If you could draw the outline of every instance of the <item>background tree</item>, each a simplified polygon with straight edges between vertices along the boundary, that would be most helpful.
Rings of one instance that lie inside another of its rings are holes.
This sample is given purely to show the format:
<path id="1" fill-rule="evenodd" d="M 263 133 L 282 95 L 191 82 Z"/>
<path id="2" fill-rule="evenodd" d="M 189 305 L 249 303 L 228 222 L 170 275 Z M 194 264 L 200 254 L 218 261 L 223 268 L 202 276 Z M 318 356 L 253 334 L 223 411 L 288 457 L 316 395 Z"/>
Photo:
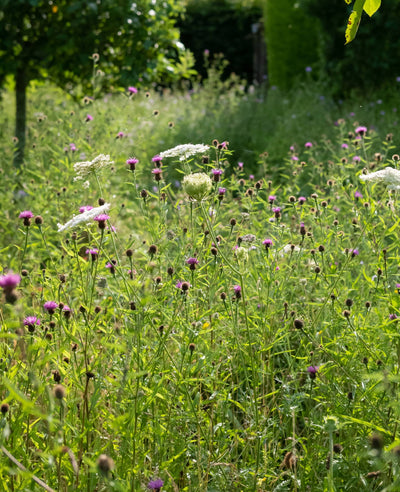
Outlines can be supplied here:
<path id="1" fill-rule="evenodd" d="M 82 91 L 94 90 L 93 81 L 94 69 L 93 54 L 98 53 L 102 59 L 100 67 L 104 74 L 101 78 L 101 87 L 117 83 L 123 85 L 135 85 L 141 77 L 144 83 L 162 79 L 168 83 L 178 77 L 187 75 L 190 68 L 190 59 L 186 56 L 184 47 L 179 41 L 179 33 L 175 26 L 176 17 L 183 11 L 183 2 L 179 0 L 165 0 L 156 4 L 155 0 L 98 0 L 92 1 L 82 0 L 0 0 L 0 88 L 8 74 L 15 77 L 16 107 L 16 125 L 15 136 L 19 139 L 13 163 L 18 166 L 23 162 L 26 126 L 26 92 L 29 82 L 36 79 L 48 79 L 70 91 L 79 84 Z"/>

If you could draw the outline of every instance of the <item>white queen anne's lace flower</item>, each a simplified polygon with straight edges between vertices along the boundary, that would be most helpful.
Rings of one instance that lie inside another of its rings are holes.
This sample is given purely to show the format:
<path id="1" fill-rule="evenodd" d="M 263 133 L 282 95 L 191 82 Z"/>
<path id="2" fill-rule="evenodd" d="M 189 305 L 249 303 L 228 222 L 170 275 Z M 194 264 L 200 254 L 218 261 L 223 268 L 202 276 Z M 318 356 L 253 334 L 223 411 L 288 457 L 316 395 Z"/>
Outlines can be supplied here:
<path id="1" fill-rule="evenodd" d="M 104 205 L 94 208 L 93 208 L 75 216 L 64 225 L 58 223 L 58 232 L 62 232 L 67 229 L 73 228 L 82 223 L 85 223 L 93 219 L 99 215 L 104 214 L 110 208 L 110 204 L 106 203 Z"/>
<path id="2" fill-rule="evenodd" d="M 210 178 L 207 174 L 203 173 L 193 173 L 185 176 L 182 183 L 184 191 L 186 192 L 191 199 L 199 201 L 203 200 L 210 192 L 212 188 L 212 182 Z"/>
<path id="3" fill-rule="evenodd" d="M 387 185 L 389 189 L 400 190 L 400 171 L 389 166 L 384 169 L 364 175 L 360 175 L 360 179 L 363 181 L 367 181 L 376 182 L 380 181 Z"/>
<path id="4" fill-rule="evenodd" d="M 91 161 L 78 162 L 74 164 L 74 170 L 77 175 L 73 181 L 82 180 L 91 173 L 110 166 L 115 162 L 111 160 L 109 155 L 100 154 Z"/>
<path id="5" fill-rule="evenodd" d="M 179 161 L 183 161 L 194 155 L 201 153 L 205 153 L 209 150 L 209 146 L 202 144 L 183 144 L 167 150 L 160 153 L 159 155 L 161 159 L 172 157 L 179 157 Z"/>

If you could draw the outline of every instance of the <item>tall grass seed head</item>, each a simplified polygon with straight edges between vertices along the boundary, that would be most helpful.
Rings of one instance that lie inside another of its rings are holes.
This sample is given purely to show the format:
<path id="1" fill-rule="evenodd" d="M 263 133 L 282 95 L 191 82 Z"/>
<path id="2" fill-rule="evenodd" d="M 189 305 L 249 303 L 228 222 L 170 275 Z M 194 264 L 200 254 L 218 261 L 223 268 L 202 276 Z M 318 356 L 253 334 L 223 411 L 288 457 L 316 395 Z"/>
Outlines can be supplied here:
<path id="1" fill-rule="evenodd" d="M 193 173 L 185 176 L 182 183 L 184 191 L 186 192 L 190 199 L 198 201 L 202 201 L 210 192 L 212 188 L 212 181 L 210 177 L 205 173 Z"/>

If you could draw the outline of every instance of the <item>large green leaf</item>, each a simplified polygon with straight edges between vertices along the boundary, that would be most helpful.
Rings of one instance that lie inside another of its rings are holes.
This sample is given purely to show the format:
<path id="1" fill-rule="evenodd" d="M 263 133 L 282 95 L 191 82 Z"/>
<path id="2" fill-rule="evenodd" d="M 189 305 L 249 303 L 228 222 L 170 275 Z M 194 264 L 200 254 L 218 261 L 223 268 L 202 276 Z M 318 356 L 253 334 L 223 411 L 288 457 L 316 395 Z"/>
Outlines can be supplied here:
<path id="1" fill-rule="evenodd" d="M 381 0 L 366 0 L 364 6 L 364 10 L 370 17 L 380 8 L 381 4 Z"/>
<path id="2" fill-rule="evenodd" d="M 356 0 L 356 1 L 353 7 L 353 10 L 350 15 L 348 20 L 348 24 L 345 32 L 345 36 L 346 44 L 350 42 L 355 38 L 360 22 L 364 5 L 366 0 Z"/>

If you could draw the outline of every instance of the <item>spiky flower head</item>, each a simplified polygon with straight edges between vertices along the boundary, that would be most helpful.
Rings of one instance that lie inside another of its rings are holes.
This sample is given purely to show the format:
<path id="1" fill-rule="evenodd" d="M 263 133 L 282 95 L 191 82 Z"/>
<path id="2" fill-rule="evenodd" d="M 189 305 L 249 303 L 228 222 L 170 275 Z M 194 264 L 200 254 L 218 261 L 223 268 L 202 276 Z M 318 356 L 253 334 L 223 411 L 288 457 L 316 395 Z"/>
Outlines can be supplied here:
<path id="1" fill-rule="evenodd" d="M 203 200 L 210 192 L 212 188 L 212 181 L 208 175 L 204 173 L 192 173 L 184 177 L 182 184 L 184 190 L 191 199 L 199 201 Z"/>
<path id="2" fill-rule="evenodd" d="M 21 279 L 20 275 L 11 272 L 5 275 L 1 276 L 0 277 L 0 287 L 6 292 L 10 292 L 14 290 L 19 284 L 20 283 Z"/>

